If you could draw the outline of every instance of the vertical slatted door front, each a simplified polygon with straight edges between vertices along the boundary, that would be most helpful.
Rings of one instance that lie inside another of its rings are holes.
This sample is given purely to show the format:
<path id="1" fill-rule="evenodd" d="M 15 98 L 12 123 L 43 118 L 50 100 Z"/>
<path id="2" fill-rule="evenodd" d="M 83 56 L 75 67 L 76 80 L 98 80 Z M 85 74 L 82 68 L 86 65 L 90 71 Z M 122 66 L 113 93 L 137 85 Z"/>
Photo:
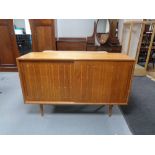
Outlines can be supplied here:
<path id="1" fill-rule="evenodd" d="M 73 87 L 74 83 L 74 61 L 44 61 L 40 63 L 40 61 L 24 61 L 20 60 L 19 67 L 20 71 L 22 71 L 21 81 L 24 84 L 23 91 L 25 98 L 25 102 L 30 103 L 53 103 L 58 104 L 65 103 L 70 103 L 74 101 Z"/>
<path id="2" fill-rule="evenodd" d="M 76 76 L 75 89 L 75 96 L 76 102 L 80 102 L 102 104 L 127 104 L 128 96 L 131 80 L 131 78 L 133 70 L 134 62 L 112 61 L 76 61 L 75 64 L 75 72 Z"/>

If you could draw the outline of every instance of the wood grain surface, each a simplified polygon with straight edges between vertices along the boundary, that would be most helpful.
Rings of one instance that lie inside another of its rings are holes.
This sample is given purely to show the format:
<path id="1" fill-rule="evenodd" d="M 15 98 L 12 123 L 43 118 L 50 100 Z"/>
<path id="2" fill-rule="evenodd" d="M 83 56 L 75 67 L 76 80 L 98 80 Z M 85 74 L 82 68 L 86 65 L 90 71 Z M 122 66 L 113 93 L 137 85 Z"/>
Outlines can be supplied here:
<path id="1" fill-rule="evenodd" d="M 117 53 L 109 53 L 107 54 L 103 52 L 96 53 L 92 52 L 88 53 L 84 52 L 66 52 L 64 55 L 64 51 L 62 52 L 41 52 L 30 53 L 26 55 L 19 57 L 17 60 L 21 83 L 22 88 L 25 102 L 35 104 L 92 104 L 105 104 L 110 105 L 119 104 L 123 105 L 127 104 L 130 88 L 133 72 L 134 64 L 134 60 L 126 55 Z"/>

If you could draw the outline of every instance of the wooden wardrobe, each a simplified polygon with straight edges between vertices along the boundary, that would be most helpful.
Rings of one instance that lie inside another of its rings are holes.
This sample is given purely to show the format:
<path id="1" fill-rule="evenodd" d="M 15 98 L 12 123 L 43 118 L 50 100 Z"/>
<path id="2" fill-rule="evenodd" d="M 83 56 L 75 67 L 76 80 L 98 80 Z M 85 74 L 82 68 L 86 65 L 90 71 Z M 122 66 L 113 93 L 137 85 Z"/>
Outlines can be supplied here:
<path id="1" fill-rule="evenodd" d="M 30 24 L 32 36 L 32 50 L 34 51 L 41 52 L 45 50 L 56 50 L 55 32 L 55 20 L 53 19 L 30 19 Z"/>
<path id="2" fill-rule="evenodd" d="M 16 63 L 16 59 L 19 55 L 19 54 L 17 46 L 16 39 L 13 26 L 13 20 L 11 19 L 0 19 L 0 71 L 17 71 Z"/>

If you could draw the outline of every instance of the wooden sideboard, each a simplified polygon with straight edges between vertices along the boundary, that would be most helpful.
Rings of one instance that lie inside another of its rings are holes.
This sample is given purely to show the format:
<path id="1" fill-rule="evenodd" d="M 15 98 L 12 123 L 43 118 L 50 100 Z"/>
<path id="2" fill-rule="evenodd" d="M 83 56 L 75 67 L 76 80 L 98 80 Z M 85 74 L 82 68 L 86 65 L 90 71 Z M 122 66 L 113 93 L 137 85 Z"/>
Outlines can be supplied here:
<path id="1" fill-rule="evenodd" d="M 56 42 L 56 49 L 60 51 L 86 51 L 87 41 L 86 43 L 86 38 L 58 38 Z"/>
<path id="2" fill-rule="evenodd" d="M 22 56 L 17 59 L 18 68 L 21 82 L 22 90 L 24 98 L 25 103 L 30 104 L 40 104 L 41 112 L 43 115 L 43 104 L 47 104 L 60 105 L 64 104 L 73 105 L 77 104 L 82 105 L 109 105 L 109 115 L 111 115 L 112 107 L 114 105 L 127 105 L 128 99 L 134 67 L 134 59 L 131 58 L 124 54 L 116 53 L 94 52 L 76 52 L 55 51 L 51 52 L 33 52 Z"/>
<path id="3" fill-rule="evenodd" d="M 56 46 L 55 33 L 55 26 L 56 24 L 54 19 L 30 19 L 29 22 L 30 20 L 30 24 L 32 35 L 32 50 L 35 51 L 42 52 L 40 51 L 47 50 L 56 50 Z"/>

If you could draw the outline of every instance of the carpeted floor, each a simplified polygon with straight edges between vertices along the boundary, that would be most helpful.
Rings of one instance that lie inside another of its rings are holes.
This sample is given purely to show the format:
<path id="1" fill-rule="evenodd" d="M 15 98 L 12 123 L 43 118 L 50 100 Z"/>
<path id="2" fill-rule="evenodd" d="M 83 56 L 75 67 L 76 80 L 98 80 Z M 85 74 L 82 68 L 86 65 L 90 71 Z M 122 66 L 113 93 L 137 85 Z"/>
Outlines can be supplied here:
<path id="1" fill-rule="evenodd" d="M 129 104 L 128 106 L 121 107 L 122 111 L 124 114 L 124 116 L 133 134 L 141 135 L 146 135 L 155 134 L 155 82 L 150 79 L 146 77 L 135 77 L 133 81 L 131 95 L 130 93 Z"/>
<path id="2" fill-rule="evenodd" d="M 18 73 L 6 73 L 0 72 L 0 130 L 0 134 L 61 134 L 59 135 L 71 134 L 80 135 L 78 134 L 87 135 L 92 135 L 115 134 L 131 134 L 126 122 L 120 110 L 117 106 L 114 105 L 112 118 L 107 115 L 107 106 L 103 107 L 100 111 L 96 112 L 97 107 L 87 106 L 61 106 L 57 107 L 53 106 L 45 106 L 45 113 L 44 117 L 41 117 L 39 111 L 39 106 L 35 105 L 27 105 L 23 103 L 23 99 L 21 91 L 20 82 L 19 83 Z"/>

